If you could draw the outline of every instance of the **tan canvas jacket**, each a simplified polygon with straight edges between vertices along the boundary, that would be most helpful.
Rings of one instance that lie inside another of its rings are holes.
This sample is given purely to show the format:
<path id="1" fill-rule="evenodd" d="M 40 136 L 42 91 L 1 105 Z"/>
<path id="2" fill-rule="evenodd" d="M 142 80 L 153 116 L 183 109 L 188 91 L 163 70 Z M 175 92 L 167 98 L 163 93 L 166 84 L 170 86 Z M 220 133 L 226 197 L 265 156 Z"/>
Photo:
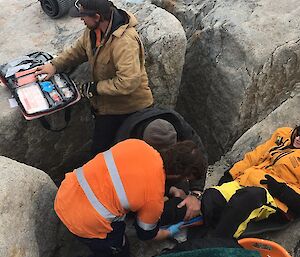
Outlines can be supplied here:
<path id="1" fill-rule="evenodd" d="M 90 30 L 87 28 L 82 36 L 77 41 L 74 45 L 52 60 L 52 63 L 56 68 L 59 73 L 67 68 L 74 67 L 84 62 L 88 61 L 91 67 L 93 79 L 97 84 L 97 91 L 99 95 L 95 96 L 90 99 L 92 105 L 98 114 L 124 114 L 134 112 L 150 106 L 153 102 L 152 94 L 148 84 L 148 80 L 145 68 L 144 49 L 142 43 L 136 30 L 137 20 L 132 14 L 128 13 L 129 18 L 129 22 L 121 26 L 111 34 L 105 45 L 98 48 L 95 54 L 93 54 L 90 36 Z"/>

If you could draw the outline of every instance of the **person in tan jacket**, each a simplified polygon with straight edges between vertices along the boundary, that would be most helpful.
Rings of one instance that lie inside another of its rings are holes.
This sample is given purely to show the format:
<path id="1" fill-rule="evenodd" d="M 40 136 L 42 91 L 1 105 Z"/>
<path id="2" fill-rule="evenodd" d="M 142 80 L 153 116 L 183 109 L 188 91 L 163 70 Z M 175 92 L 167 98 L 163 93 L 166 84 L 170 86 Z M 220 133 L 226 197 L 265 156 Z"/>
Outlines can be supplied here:
<path id="1" fill-rule="evenodd" d="M 137 21 L 135 17 L 130 13 L 115 7 L 112 2 L 105 0 L 77 0 L 74 7 L 70 9 L 69 16 L 76 17 L 81 17 L 87 27 L 82 35 L 73 46 L 63 52 L 49 63 L 38 68 L 37 74 L 47 74 L 46 80 L 57 73 L 76 66 L 87 61 L 89 62 L 91 69 L 93 81 L 85 84 L 80 88 L 81 94 L 89 99 L 95 116 L 95 126 L 92 150 L 93 155 L 106 150 L 111 146 L 116 133 L 120 125 L 130 114 L 148 107 L 153 104 L 153 99 L 151 91 L 148 85 L 148 79 L 145 67 L 145 57 L 143 45 L 139 36 L 135 28 Z"/>

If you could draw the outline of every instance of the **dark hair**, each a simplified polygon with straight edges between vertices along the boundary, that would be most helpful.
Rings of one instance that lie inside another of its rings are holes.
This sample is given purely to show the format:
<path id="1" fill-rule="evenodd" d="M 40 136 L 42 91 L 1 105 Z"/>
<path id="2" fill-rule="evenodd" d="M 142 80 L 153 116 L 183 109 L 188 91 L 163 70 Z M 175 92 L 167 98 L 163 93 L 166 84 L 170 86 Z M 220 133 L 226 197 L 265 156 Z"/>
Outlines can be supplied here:
<path id="1" fill-rule="evenodd" d="M 91 14 L 88 16 L 93 16 L 97 14 L 99 14 L 100 15 L 102 20 L 110 20 L 112 11 L 112 9 L 114 6 L 114 5 L 111 1 L 105 0 L 79 0 L 78 3 L 78 4 L 82 5 L 83 8 L 88 11 L 91 11 Z"/>
<path id="2" fill-rule="evenodd" d="M 300 126 L 296 126 L 292 132 L 291 137 L 291 145 L 293 145 L 295 138 L 299 135 L 300 137 Z"/>
<path id="3" fill-rule="evenodd" d="M 192 176 L 196 179 L 202 179 L 206 174 L 208 164 L 202 152 L 194 142 L 189 140 L 185 140 L 177 143 L 164 150 L 159 151 L 162 158 L 166 175 L 179 175 L 182 177 L 188 177 Z"/>

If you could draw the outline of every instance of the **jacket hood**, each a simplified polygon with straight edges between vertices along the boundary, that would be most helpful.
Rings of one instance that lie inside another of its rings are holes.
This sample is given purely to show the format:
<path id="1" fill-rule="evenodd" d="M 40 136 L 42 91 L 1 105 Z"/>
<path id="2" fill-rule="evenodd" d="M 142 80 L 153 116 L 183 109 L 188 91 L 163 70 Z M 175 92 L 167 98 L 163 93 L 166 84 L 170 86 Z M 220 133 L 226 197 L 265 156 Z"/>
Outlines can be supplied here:
<path id="1" fill-rule="evenodd" d="M 117 11 L 119 14 L 120 15 L 126 15 L 128 19 L 128 22 L 125 24 L 117 28 L 112 34 L 117 37 L 121 37 L 125 30 L 129 28 L 134 27 L 138 24 L 137 20 L 133 14 L 129 12 L 119 9 L 117 9 Z"/>
<path id="2" fill-rule="evenodd" d="M 132 13 L 128 12 L 126 12 L 129 17 L 129 21 L 128 25 L 129 27 L 133 27 L 137 25 L 138 23 L 137 19 L 135 17 Z"/>

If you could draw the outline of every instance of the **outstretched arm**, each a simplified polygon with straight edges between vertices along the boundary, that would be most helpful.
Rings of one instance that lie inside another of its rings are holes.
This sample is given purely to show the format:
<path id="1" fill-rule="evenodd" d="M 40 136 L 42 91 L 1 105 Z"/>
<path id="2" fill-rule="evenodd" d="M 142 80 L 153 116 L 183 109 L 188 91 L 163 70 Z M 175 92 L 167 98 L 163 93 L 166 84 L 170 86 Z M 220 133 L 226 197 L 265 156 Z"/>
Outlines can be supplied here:
<path id="1" fill-rule="evenodd" d="M 69 69 L 77 66 L 87 61 L 88 59 L 85 48 L 85 38 L 88 36 L 84 35 L 89 32 L 85 31 L 83 35 L 70 47 L 65 50 L 50 62 L 55 66 L 57 73 L 62 72 L 67 70 L 65 69 Z"/>
<path id="2" fill-rule="evenodd" d="M 300 195 L 287 185 L 284 183 L 277 182 L 272 176 L 266 174 L 265 179 L 260 181 L 261 184 L 266 185 L 268 190 L 271 195 L 287 205 L 289 209 L 290 210 L 295 214 L 300 217 Z"/>

